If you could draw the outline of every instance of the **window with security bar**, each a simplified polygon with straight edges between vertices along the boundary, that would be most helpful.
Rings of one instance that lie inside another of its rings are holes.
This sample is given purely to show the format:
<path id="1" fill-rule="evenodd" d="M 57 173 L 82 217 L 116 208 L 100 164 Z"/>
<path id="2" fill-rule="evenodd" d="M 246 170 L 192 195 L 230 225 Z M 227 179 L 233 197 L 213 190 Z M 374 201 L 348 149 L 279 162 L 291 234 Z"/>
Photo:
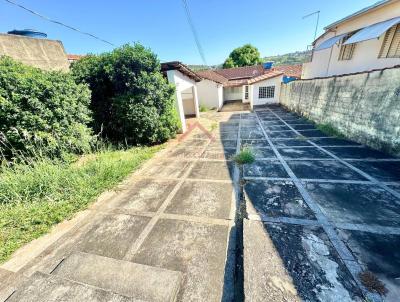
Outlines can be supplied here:
<path id="1" fill-rule="evenodd" d="M 261 99 L 270 98 L 274 98 L 275 90 L 275 86 L 267 86 L 263 87 L 259 87 L 259 98 Z"/>

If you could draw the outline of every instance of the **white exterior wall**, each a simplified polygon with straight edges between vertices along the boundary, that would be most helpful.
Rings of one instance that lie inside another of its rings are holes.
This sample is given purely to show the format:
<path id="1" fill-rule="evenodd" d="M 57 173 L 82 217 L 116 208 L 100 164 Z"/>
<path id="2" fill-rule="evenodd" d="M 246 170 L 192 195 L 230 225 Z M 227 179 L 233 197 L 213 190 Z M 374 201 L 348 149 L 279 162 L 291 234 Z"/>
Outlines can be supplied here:
<path id="1" fill-rule="evenodd" d="M 232 87 L 225 87 L 223 90 L 223 99 L 224 101 L 243 100 L 243 87 L 241 86 L 237 87 L 234 87 L 235 91 L 232 91 Z"/>
<path id="2" fill-rule="evenodd" d="M 283 76 L 278 76 L 273 78 L 272 78 L 252 84 L 250 90 L 249 88 L 249 92 L 251 92 L 251 96 L 250 100 L 251 104 L 251 109 L 254 106 L 268 104 L 279 103 L 281 85 L 283 78 Z M 261 87 L 265 87 L 267 86 L 275 86 L 275 89 L 274 98 L 259 98 L 259 88 Z"/>
<path id="3" fill-rule="evenodd" d="M 204 79 L 196 84 L 198 93 L 199 104 L 200 104 L 207 107 L 208 108 L 215 108 L 219 109 L 222 107 L 223 103 L 223 89 L 222 84 L 217 83 L 213 81 L 206 79 Z"/>
<path id="4" fill-rule="evenodd" d="M 188 105 L 184 106 L 184 102 L 182 96 L 182 92 L 188 88 L 192 88 L 194 110 L 196 117 L 199 117 L 199 111 L 197 90 L 195 81 L 176 70 L 168 70 L 167 73 L 168 82 L 174 84 L 176 88 L 175 97 L 176 103 L 176 107 L 181 124 L 181 132 L 185 132 L 187 128 L 185 118 L 185 114 L 192 114 L 185 112 L 185 106 L 188 111 Z"/>
<path id="5" fill-rule="evenodd" d="M 302 78 L 307 79 L 317 77 L 323 77 L 335 75 L 366 71 L 374 69 L 381 69 L 387 67 L 391 67 L 400 64 L 400 58 L 378 58 L 385 34 L 379 37 L 380 38 L 356 43 L 352 59 L 339 61 L 338 59 L 340 50 L 340 45 L 335 45 L 331 48 L 313 52 L 313 61 L 303 64 Z M 363 15 L 347 21 L 339 25 L 334 32 L 328 33 L 317 41 L 316 46 L 320 45 L 324 41 L 334 36 L 342 34 L 374 24 L 383 21 L 400 16 L 400 2 L 395 2 Z"/>

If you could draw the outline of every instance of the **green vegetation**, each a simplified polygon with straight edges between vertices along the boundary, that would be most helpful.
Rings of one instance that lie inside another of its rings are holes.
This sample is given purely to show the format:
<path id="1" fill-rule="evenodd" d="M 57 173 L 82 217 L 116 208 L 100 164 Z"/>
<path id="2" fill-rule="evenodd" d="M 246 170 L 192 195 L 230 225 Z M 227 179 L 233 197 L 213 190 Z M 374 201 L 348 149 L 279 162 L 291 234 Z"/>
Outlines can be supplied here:
<path id="1" fill-rule="evenodd" d="M 250 164 L 254 162 L 255 160 L 255 156 L 253 151 L 248 147 L 244 147 L 240 152 L 233 157 L 233 159 L 235 162 L 237 164 L 241 166 L 245 164 Z"/>
<path id="2" fill-rule="evenodd" d="M 209 111 L 209 108 L 204 105 L 199 105 L 199 111 L 201 112 L 205 112 Z"/>
<path id="3" fill-rule="evenodd" d="M 230 68 L 235 67 L 250 66 L 260 64 L 262 61 L 258 49 L 250 44 L 245 44 L 244 46 L 240 47 L 237 48 L 232 51 L 226 60 L 223 65 L 223 68 Z"/>
<path id="4" fill-rule="evenodd" d="M 343 134 L 336 128 L 331 124 L 327 123 L 328 124 L 318 124 L 316 125 L 317 129 L 318 129 L 323 132 L 330 136 L 333 136 L 339 138 L 345 138 L 345 135 Z"/>
<path id="5" fill-rule="evenodd" d="M 78 83 L 87 83 L 92 91 L 91 105 L 90 107 L 93 112 L 93 128 L 96 133 L 101 133 L 102 137 L 114 143 L 121 143 L 134 145 L 153 144 L 164 142 L 174 136 L 179 126 L 178 118 L 174 104 L 174 87 L 166 82 L 160 71 L 161 65 L 156 55 L 148 49 L 139 44 L 133 46 L 125 45 L 110 52 L 99 55 L 90 55 L 72 64 L 72 73 Z"/>
<path id="6" fill-rule="evenodd" d="M 92 132 L 87 126 L 90 121 L 90 112 L 88 108 L 90 100 L 90 91 L 86 85 L 76 84 L 72 76 L 67 73 L 45 71 L 21 64 L 7 57 L 0 57 L 0 157 L 7 158 L 18 157 L 21 152 L 29 156 L 40 154 L 52 157 L 59 157 L 63 152 L 82 153 L 90 150 L 93 139 Z"/>
<path id="7" fill-rule="evenodd" d="M 289 53 L 281 55 L 272 56 L 268 56 L 263 58 L 263 62 L 272 61 L 274 62 L 274 66 L 289 65 L 304 64 L 302 63 L 308 62 L 311 54 L 310 51 L 296 51 L 298 52 Z"/>
<path id="8" fill-rule="evenodd" d="M 138 147 L 125 150 L 106 150 L 87 155 L 80 158 L 76 157 L 71 161 L 53 160 L 44 158 L 33 161 L 28 164 L 24 163 L 1 167 L 0 180 L 0 262 L 4 262 L 16 249 L 49 231 L 52 226 L 64 220 L 70 218 L 77 212 L 84 209 L 104 191 L 113 187 L 134 170 L 138 168 L 144 161 L 152 157 L 162 146 L 156 147 Z"/>

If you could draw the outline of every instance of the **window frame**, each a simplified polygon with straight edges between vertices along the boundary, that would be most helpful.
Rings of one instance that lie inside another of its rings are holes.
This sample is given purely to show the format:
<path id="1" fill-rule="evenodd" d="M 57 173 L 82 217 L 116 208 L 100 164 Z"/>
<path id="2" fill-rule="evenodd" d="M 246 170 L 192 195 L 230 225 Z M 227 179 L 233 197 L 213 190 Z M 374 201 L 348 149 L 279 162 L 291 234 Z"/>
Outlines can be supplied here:
<path id="1" fill-rule="evenodd" d="M 380 59 L 385 59 L 400 58 L 400 24 L 398 24 L 393 26 L 389 29 L 386 32 L 382 42 L 381 48 L 379 52 L 378 57 Z M 396 40 L 397 38 L 397 45 L 393 44 Z M 389 54 L 394 50 L 394 54 Z M 389 46 L 387 47 L 386 48 L 388 42 Z M 395 47 L 395 49 L 392 49 L 392 47 Z M 387 41 L 390 39 L 390 42 Z"/>
<path id="2" fill-rule="evenodd" d="M 261 99 L 270 99 L 275 98 L 275 85 L 272 85 L 268 86 L 262 86 L 258 87 L 258 98 Z"/>
<path id="3" fill-rule="evenodd" d="M 244 94 L 246 101 L 249 97 L 249 86 L 247 85 L 245 85 L 245 92 Z"/>

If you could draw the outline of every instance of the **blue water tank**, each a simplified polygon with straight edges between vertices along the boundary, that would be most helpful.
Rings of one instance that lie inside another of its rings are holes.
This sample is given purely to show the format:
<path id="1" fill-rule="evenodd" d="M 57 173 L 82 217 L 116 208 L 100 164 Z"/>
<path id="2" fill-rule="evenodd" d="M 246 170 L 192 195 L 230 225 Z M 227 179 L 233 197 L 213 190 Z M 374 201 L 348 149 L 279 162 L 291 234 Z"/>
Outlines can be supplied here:
<path id="1" fill-rule="evenodd" d="M 264 69 L 268 70 L 272 68 L 273 64 L 273 62 L 271 61 L 270 61 L 263 63 L 263 65 Z"/>
<path id="2" fill-rule="evenodd" d="M 46 38 L 48 34 L 31 29 L 27 29 L 19 30 L 13 29 L 15 30 L 8 31 L 8 34 L 10 34 L 24 36 L 38 38 Z"/>

